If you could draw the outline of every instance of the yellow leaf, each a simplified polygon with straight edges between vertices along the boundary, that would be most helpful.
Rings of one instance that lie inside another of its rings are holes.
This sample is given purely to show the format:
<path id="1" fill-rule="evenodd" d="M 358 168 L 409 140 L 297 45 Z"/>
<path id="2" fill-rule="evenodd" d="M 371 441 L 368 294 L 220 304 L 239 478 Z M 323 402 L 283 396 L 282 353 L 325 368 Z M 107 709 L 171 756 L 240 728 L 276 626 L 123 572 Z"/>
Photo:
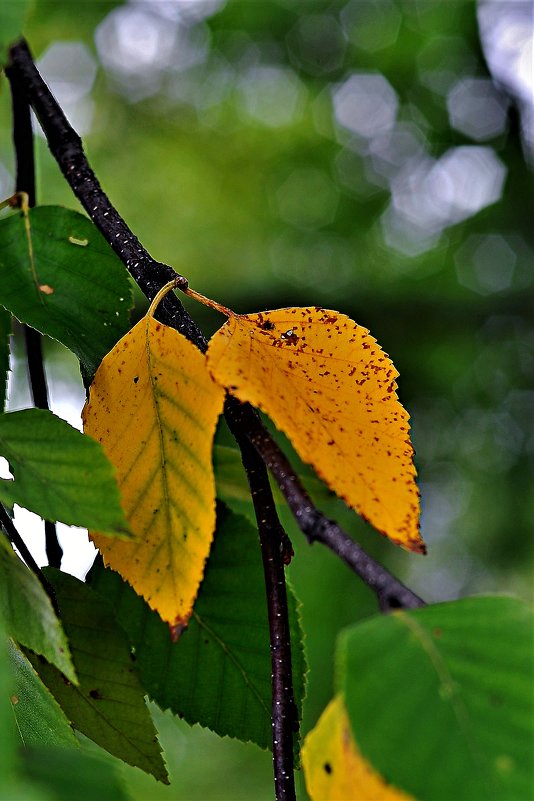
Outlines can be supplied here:
<path id="1" fill-rule="evenodd" d="M 237 315 L 226 309 L 230 319 L 212 338 L 208 351 L 208 366 L 214 378 L 240 400 L 250 402 L 268 414 L 279 428 L 287 434 L 302 459 L 313 466 L 320 477 L 340 496 L 379 531 L 406 548 L 420 552 L 425 550 L 419 531 L 419 495 L 415 480 L 412 445 L 409 436 L 409 416 L 398 400 L 395 380 L 398 374 L 391 361 L 367 330 L 339 312 L 314 307 L 283 309 L 248 315 Z"/>
<path id="2" fill-rule="evenodd" d="M 415 801 L 412 797 L 386 783 L 382 776 L 376 772 L 360 752 L 353 738 L 349 722 L 341 696 L 337 696 L 330 703 L 323 713 L 316 726 L 307 736 L 303 744 L 301 756 L 307 791 L 312 801 Z"/>
<path id="3" fill-rule="evenodd" d="M 174 637 L 178 635 L 189 619 L 209 552 L 215 525 L 215 487 L 212 463 L 212 445 L 217 420 L 222 410 L 225 392 L 214 383 L 207 369 L 205 356 L 178 332 L 155 321 L 149 313 L 105 357 L 96 374 L 83 415 L 85 432 L 101 442 L 108 457 L 116 468 L 125 514 L 134 537 L 131 541 L 119 541 L 94 532 L 90 535 L 103 554 L 105 563 L 121 574 L 170 625 Z"/>

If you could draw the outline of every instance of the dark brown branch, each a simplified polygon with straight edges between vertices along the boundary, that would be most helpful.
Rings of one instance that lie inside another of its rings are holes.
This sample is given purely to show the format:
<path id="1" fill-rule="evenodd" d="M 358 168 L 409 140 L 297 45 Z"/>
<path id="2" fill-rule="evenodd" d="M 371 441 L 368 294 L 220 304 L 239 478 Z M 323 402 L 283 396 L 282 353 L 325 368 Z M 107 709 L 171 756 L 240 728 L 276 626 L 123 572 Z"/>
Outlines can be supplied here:
<path id="1" fill-rule="evenodd" d="M 13 126 L 13 139 L 16 163 L 16 181 L 15 192 L 27 194 L 29 207 L 33 207 L 36 202 L 35 166 L 33 133 L 30 106 L 23 86 L 16 72 L 8 69 L 7 74 L 11 90 Z M 49 410 L 49 403 L 44 366 L 41 334 L 25 324 L 24 332 L 30 387 L 34 404 L 37 408 Z M 45 546 L 49 565 L 60 568 L 63 551 L 58 540 L 56 524 L 52 521 L 45 520 Z"/>
<path id="2" fill-rule="evenodd" d="M 279 521 L 269 484 L 266 468 L 259 455 L 241 431 L 235 428 L 232 432 L 238 441 L 252 496 L 258 528 L 264 571 L 269 623 L 271 650 L 273 771 L 276 801 L 295 801 L 293 750 L 293 737 L 298 731 L 298 717 L 293 691 L 291 644 L 285 577 L 285 559 L 287 552 L 287 537 Z"/>
<path id="3" fill-rule="evenodd" d="M 24 325 L 24 331 L 30 387 L 35 408 L 49 410 L 49 404 L 42 348 L 42 336 L 30 326 Z M 44 523 L 45 533 L 45 547 L 49 565 L 60 569 L 63 551 L 58 539 L 56 523 L 45 519 Z"/>
<path id="4" fill-rule="evenodd" d="M 229 397 L 225 407 L 226 418 L 233 431 L 237 429 L 246 430 L 247 436 L 260 455 L 263 461 L 272 473 L 292 512 L 298 525 L 311 544 L 316 541 L 323 544 L 335 553 L 375 592 L 381 611 L 387 611 L 396 608 L 416 608 L 425 605 L 423 600 L 401 582 L 379 563 L 371 557 L 347 534 L 333 521 L 329 519 L 317 509 L 286 457 L 264 427 L 253 409 L 247 404 L 240 404 L 233 398 Z"/>
<path id="5" fill-rule="evenodd" d="M 30 107 L 23 83 L 16 72 L 8 68 L 6 72 L 11 88 L 12 113 L 13 125 L 12 135 L 15 152 L 16 172 L 16 192 L 26 192 L 28 198 L 29 207 L 34 207 L 36 200 L 35 173 L 35 167 L 33 133 Z"/>
<path id="6" fill-rule="evenodd" d="M 49 598 L 57 615 L 59 613 L 56 595 L 53 589 L 42 572 L 15 526 L 9 514 L 3 504 L 0 504 L 0 523 L 12 545 L 16 548 L 22 558 L 28 567 L 36 576 Z"/>
<path id="7" fill-rule="evenodd" d="M 284 557 L 287 552 L 287 538 L 278 519 L 265 466 L 241 431 L 239 441 L 257 515 L 265 578 L 271 643 L 272 687 L 273 763 L 277 801 L 291 801 L 295 800 L 293 753 L 293 735 L 298 724 L 293 697 L 290 636 L 284 568 Z M 71 127 L 37 71 L 25 42 L 21 42 L 12 51 L 12 69 L 19 71 L 26 81 L 28 97 L 43 127 L 50 149 L 77 198 L 148 298 L 152 299 L 161 287 L 177 276 L 171 268 L 152 259 L 108 200 L 85 157 L 80 139 Z M 204 351 L 208 345 L 201 332 L 175 296 L 169 294 L 158 310 L 158 317 L 180 331 Z"/>
<path id="8" fill-rule="evenodd" d="M 25 42 L 21 42 L 11 48 L 11 64 L 23 83 L 29 99 L 41 123 L 51 150 L 60 168 L 76 196 L 85 207 L 90 217 L 122 260 L 149 299 L 153 298 L 162 285 L 176 276 L 170 267 L 154 261 L 138 241 L 108 200 L 87 162 L 80 139 L 70 126 L 37 70 Z M 241 431 L 251 440 L 275 477 L 301 529 L 311 541 L 320 541 L 336 553 L 374 590 L 382 609 L 422 606 L 423 601 L 371 557 L 338 526 L 323 515 L 316 509 L 284 455 L 280 451 L 251 408 L 246 404 L 240 405 L 235 402 L 226 405 L 225 413 L 228 419 L 229 409 L 237 418 L 229 425 Z M 202 350 L 206 350 L 206 339 L 174 295 L 168 295 L 158 310 L 157 318 L 181 331 Z"/>
<path id="9" fill-rule="evenodd" d="M 87 161 L 80 138 L 71 126 L 38 71 L 25 41 L 20 41 L 10 50 L 11 60 L 9 70 L 23 84 L 25 93 L 38 118 L 47 140 L 48 145 L 70 187 L 96 226 L 126 267 L 148 299 L 152 300 L 162 286 L 177 276 L 172 268 L 153 259 L 112 205 Z M 202 334 L 174 295 L 168 295 L 160 306 L 160 314 L 165 313 L 165 321 L 180 331 L 200 348 L 205 349 L 206 343 Z"/>

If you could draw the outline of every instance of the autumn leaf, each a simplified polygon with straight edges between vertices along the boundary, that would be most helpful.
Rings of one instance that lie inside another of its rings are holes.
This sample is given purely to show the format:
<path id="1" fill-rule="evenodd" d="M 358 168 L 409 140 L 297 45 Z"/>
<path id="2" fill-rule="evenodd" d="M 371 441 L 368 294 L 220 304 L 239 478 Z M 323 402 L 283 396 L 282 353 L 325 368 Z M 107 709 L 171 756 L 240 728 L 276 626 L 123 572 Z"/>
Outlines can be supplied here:
<path id="1" fill-rule="evenodd" d="M 392 801 L 414 801 L 413 797 L 406 794 L 390 785 L 378 774 L 361 754 L 353 738 L 348 717 L 343 702 L 342 696 L 336 696 L 326 708 L 314 729 L 308 734 L 303 746 L 301 755 L 307 791 L 312 801 Z"/>
<path id="2" fill-rule="evenodd" d="M 212 443 L 217 420 L 222 410 L 225 392 L 212 381 L 206 366 L 205 356 L 178 332 L 155 321 L 150 310 L 148 314 L 122 339 L 104 359 L 96 374 L 83 415 L 85 431 L 101 442 L 109 459 L 116 467 L 124 511 L 135 538 L 121 547 L 98 532 L 91 532 L 91 537 L 102 552 L 105 563 L 122 575 L 170 625 L 174 637 L 187 624 L 203 573 L 215 526 L 215 487 L 212 464 Z"/>
<path id="3" fill-rule="evenodd" d="M 207 355 L 209 368 L 214 378 L 240 400 L 249 402 L 266 412 L 291 440 L 300 457 L 312 466 L 327 485 L 379 531 L 395 542 L 413 551 L 425 552 L 419 531 L 419 496 L 416 484 L 413 451 L 409 436 L 409 417 L 397 398 L 396 369 L 368 331 L 343 314 L 317 307 L 283 309 L 247 315 L 239 315 L 213 304 L 229 315 L 229 320 L 211 339 Z"/>

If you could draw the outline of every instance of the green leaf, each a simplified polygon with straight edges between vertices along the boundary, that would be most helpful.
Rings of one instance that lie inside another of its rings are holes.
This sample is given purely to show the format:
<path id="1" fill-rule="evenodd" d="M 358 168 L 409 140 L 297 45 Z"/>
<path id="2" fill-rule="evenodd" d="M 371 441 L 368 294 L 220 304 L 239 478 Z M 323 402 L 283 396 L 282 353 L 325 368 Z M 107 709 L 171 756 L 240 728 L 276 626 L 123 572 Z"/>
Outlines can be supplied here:
<path id="1" fill-rule="evenodd" d="M 9 339 L 11 332 L 11 314 L 4 308 L 0 306 L 0 412 L 4 411 L 6 397 L 8 373 L 9 369 L 9 364 L 10 346 Z"/>
<path id="2" fill-rule="evenodd" d="M 167 776 L 153 723 L 144 700 L 144 692 L 136 672 L 127 638 L 115 619 L 113 608 L 109 602 L 84 583 L 67 574 L 47 567 L 46 574 L 56 592 L 63 622 L 70 643 L 73 660 L 80 683 L 78 687 L 67 683 L 55 668 L 32 657 L 32 663 L 75 727 L 81 732 L 115 756 L 154 775 L 159 781 L 168 782 Z"/>
<path id="3" fill-rule="evenodd" d="M 338 651 L 339 680 L 355 738 L 365 757 L 394 785 L 412 794 L 419 801 L 526 801 L 533 787 L 532 758 L 534 708 L 532 688 L 532 613 L 525 603 L 509 597 L 475 597 L 367 620 L 342 634 Z"/>
<path id="4" fill-rule="evenodd" d="M 14 683 L 8 660 L 8 647 L 3 618 L 0 609 L 0 730 L 1 736 L 0 759 L 0 798 L 2 798 L 1 791 L 1 784 L 14 774 L 15 740 L 12 722 L 12 714 L 9 699 L 13 690 Z"/>
<path id="5" fill-rule="evenodd" d="M 0 302 L 20 320 L 61 342 L 77 355 L 89 375 L 93 374 L 103 357 L 129 328 L 129 309 L 131 305 L 131 291 L 125 268 L 93 224 L 81 214 L 57 206 L 41 206 L 26 212 L 19 212 L 0 222 Z"/>
<path id="6" fill-rule="evenodd" d="M 111 601 L 120 622 L 129 635 L 135 649 L 136 663 L 145 689 L 161 708 L 169 709 L 192 724 L 199 723 L 217 733 L 256 743 L 263 748 L 271 747 L 271 674 L 269 634 L 262 565 L 257 533 L 246 519 L 219 506 L 217 531 L 203 581 L 188 628 L 175 644 L 171 641 L 167 627 L 139 596 L 115 573 L 103 567 L 99 560 L 88 575 L 91 585 Z M 304 691 L 305 664 L 295 598 L 289 591 L 290 620 L 293 637 L 293 669 L 296 701 L 300 712 Z"/>
<path id="7" fill-rule="evenodd" d="M 79 747 L 69 722 L 60 706 L 43 683 L 26 657 L 10 642 L 9 647 L 9 655 L 11 666 L 15 680 L 15 688 L 11 696 L 12 708 L 18 731 L 23 745 L 53 745 Z"/>
<path id="8" fill-rule="evenodd" d="M 75 750 L 70 749 L 46 747 L 31 747 L 22 752 L 22 770 L 27 778 L 31 780 L 33 785 L 47 792 L 47 797 L 56 801 L 64 801 L 75 797 L 76 801 L 128 801 L 129 797 L 123 788 L 115 766 L 102 758 L 79 749 Z"/>
<path id="9" fill-rule="evenodd" d="M 7 544 L 4 539 L 0 537 L 0 611 L 3 615 L 7 633 L 22 645 L 43 656 L 54 665 L 72 682 L 77 683 L 75 671 L 72 663 L 68 644 L 60 622 L 56 616 L 49 598 L 36 577 L 21 561 Z"/>
<path id="10" fill-rule="evenodd" d="M 8 57 L 8 48 L 13 43 L 21 36 L 25 18 L 29 5 L 29 0 L 9 0 L 9 2 L 0 2 L 0 68 L 7 63 Z"/>
<path id="11" fill-rule="evenodd" d="M 120 503 L 120 497 L 113 468 L 107 459 L 100 444 L 84 435 L 50 412 L 35 408 L 0 415 L 0 454 L 8 459 L 14 480 L 0 480 L 0 499 L 9 505 L 16 503 L 47 519 L 90 528 L 109 534 L 128 535 L 128 528 Z"/>

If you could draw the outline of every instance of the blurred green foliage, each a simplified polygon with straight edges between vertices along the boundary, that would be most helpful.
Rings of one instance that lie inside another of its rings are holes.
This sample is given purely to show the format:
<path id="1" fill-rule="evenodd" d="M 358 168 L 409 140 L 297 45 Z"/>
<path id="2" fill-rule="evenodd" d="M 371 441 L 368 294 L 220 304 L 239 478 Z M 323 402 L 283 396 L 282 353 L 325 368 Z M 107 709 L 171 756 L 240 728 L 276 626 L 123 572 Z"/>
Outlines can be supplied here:
<path id="1" fill-rule="evenodd" d="M 482 591 L 509 591 L 531 597 L 533 496 L 532 492 L 534 335 L 532 324 L 532 145 L 525 133 L 525 106 L 512 82 L 492 80 L 488 65 L 497 63 L 499 38 L 479 40 L 488 4 L 505 12 L 518 4 L 447 0 L 181 0 L 127 4 L 37 0 L 28 21 L 26 36 L 48 80 L 83 137 L 91 163 L 111 199 L 152 254 L 187 276 L 195 288 L 242 312 L 309 303 L 339 309 L 370 329 L 400 370 L 400 397 L 411 413 L 423 505 L 423 533 L 430 550 L 426 559 L 394 550 L 338 504 L 334 511 L 351 532 L 428 601 L 443 600 Z M 313 724 L 332 693 L 333 648 L 338 629 L 374 611 L 373 597 L 329 553 L 305 545 L 288 519 L 297 550 L 290 576 L 301 601 L 311 675 L 304 729 Z M 270 781 L 269 758 L 236 745 L 235 773 L 227 742 L 173 725 L 166 717 L 165 744 L 188 757 L 171 757 L 174 787 L 147 789 L 136 772 L 127 784 L 136 799 L 238 799 L 238 787 L 254 787 L 254 798 L 268 797 Z M 38 189 L 39 201 L 78 208 L 40 138 Z M 4 197 L 12 191 L 13 157 L 10 144 L 8 91 L 1 79 L 0 186 Z M 222 322 L 211 311 L 186 303 L 208 335 Z M 205 761 L 224 762 L 224 788 L 217 770 L 210 780 Z M 50 365 L 62 358 L 57 347 L 48 347 Z"/>

